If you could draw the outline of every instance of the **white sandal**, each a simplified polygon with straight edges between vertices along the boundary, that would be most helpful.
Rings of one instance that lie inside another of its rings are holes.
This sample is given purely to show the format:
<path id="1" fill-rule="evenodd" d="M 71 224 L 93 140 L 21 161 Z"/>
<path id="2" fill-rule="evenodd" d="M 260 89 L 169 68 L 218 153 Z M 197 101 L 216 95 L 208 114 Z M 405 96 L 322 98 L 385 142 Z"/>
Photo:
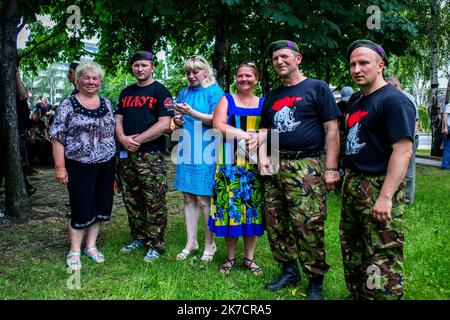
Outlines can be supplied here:
<path id="1" fill-rule="evenodd" d="M 214 247 L 213 251 L 212 251 L 205 249 L 201 258 L 202 261 L 208 262 L 212 261 L 215 254 L 218 248 Z"/>
<path id="2" fill-rule="evenodd" d="M 176 260 L 183 260 L 187 259 L 190 254 L 198 250 L 198 247 L 190 250 L 186 249 L 184 249 L 176 256 Z"/>

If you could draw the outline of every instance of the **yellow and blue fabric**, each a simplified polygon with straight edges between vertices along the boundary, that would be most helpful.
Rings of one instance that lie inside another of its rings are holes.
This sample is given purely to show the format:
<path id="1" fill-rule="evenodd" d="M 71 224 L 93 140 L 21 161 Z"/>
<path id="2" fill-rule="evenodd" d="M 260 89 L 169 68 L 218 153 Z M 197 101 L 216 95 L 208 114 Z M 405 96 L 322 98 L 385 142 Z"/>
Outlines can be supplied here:
<path id="1" fill-rule="evenodd" d="M 264 232 L 264 212 L 263 189 L 256 164 L 250 164 L 248 160 L 237 154 L 237 140 L 227 140 L 224 136 L 224 141 L 220 148 L 218 158 L 211 202 L 211 211 L 209 219 L 209 229 L 219 237 L 261 236 Z M 225 94 L 228 104 L 228 117 L 227 124 L 245 131 L 259 131 L 260 116 L 264 98 L 260 98 L 258 108 L 245 108 L 237 106 L 231 94 Z"/>

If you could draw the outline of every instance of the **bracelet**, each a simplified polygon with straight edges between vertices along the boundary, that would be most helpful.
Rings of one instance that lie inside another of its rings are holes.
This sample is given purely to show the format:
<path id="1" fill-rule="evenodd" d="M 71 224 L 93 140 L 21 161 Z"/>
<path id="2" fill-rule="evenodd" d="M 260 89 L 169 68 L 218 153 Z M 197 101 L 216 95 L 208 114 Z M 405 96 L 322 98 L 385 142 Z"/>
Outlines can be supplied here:
<path id="1" fill-rule="evenodd" d="M 338 171 L 338 168 L 334 167 L 327 167 L 326 166 L 325 171 Z"/>

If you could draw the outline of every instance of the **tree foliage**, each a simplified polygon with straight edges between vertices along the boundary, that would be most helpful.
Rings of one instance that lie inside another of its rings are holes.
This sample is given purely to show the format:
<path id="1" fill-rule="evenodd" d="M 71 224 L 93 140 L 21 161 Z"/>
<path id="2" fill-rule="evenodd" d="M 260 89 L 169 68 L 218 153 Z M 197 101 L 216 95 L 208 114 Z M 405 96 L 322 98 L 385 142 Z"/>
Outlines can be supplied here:
<path id="1" fill-rule="evenodd" d="M 262 95 L 280 83 L 272 67 L 266 49 L 270 42 L 281 39 L 291 39 L 299 44 L 303 57 L 302 70 L 307 76 L 323 79 L 339 88 L 352 83 L 348 70 L 346 47 L 357 38 L 366 38 L 382 44 L 386 51 L 392 56 L 393 69 L 387 71 L 404 77 L 408 85 L 412 85 L 418 72 L 428 79 L 429 64 L 423 62 L 430 56 L 428 7 L 432 1 L 445 4 L 445 0 L 373 0 L 369 2 L 361 0 L 319 0 L 315 1 L 307 0 L 201 0 L 144 0 L 129 2 L 114 0 L 51 0 L 33 1 L 17 0 L 19 4 L 19 20 L 16 24 L 16 35 L 26 24 L 30 34 L 26 47 L 17 52 L 24 68 L 35 72 L 39 69 L 46 69 L 52 62 L 80 60 L 87 53 L 83 45 L 83 39 L 98 38 L 98 52 L 92 54 L 95 60 L 105 67 L 107 76 L 104 82 L 104 94 L 115 102 L 121 87 L 132 81 L 128 63 L 130 55 L 136 50 L 166 51 L 166 59 L 158 65 L 156 74 L 176 95 L 186 82 L 182 67 L 183 60 L 189 55 L 200 54 L 210 59 L 217 72 L 218 81 L 226 91 L 233 90 L 235 65 L 245 60 L 254 60 L 259 70 Z M 449 23 L 448 6 L 439 7 L 438 42 L 442 52 L 447 52 L 439 57 L 439 65 L 448 64 L 448 30 Z M 368 5 L 378 6 L 381 20 L 378 28 L 368 28 Z M 52 25 L 46 25 L 38 19 L 37 14 L 51 17 Z M 73 21 L 74 13 L 68 8 L 79 7 L 79 24 Z M 11 55 L 9 63 L 15 63 L 15 57 Z M 2 4 L 12 0 L 4 0 Z"/>

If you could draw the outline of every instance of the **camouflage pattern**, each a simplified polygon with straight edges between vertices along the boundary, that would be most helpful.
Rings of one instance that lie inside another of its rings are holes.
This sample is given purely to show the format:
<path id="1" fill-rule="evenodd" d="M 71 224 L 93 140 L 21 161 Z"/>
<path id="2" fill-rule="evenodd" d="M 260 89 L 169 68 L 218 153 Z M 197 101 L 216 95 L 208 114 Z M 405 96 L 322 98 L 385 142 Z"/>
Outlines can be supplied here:
<path id="1" fill-rule="evenodd" d="M 403 218 L 405 191 L 405 183 L 401 183 L 393 198 L 392 203 L 391 221 L 384 223 L 379 222 L 373 218 L 372 209 L 378 197 L 385 179 L 384 175 L 373 176 L 348 172 L 345 178 L 343 186 L 343 195 L 340 226 L 340 236 L 345 278 L 348 289 L 354 299 L 401 299 L 404 291 L 403 258 L 404 230 Z"/>
<path id="2" fill-rule="evenodd" d="M 267 230 L 269 241 L 274 259 L 280 263 L 287 262 L 298 258 L 304 272 L 309 276 L 322 276 L 329 268 L 325 260 L 324 233 L 324 224 L 326 217 L 326 199 L 322 175 L 323 171 L 321 158 L 305 158 L 297 160 L 281 160 L 279 170 L 276 175 L 264 178 Z"/>
<path id="3" fill-rule="evenodd" d="M 132 238 L 136 240 L 141 240 L 151 247 L 155 249 L 161 254 L 164 250 L 164 235 L 167 224 L 167 210 L 165 196 L 167 189 L 167 174 L 166 165 L 163 156 L 160 152 L 137 152 L 135 153 L 129 153 L 127 158 L 123 159 L 118 159 L 118 173 L 120 176 L 120 187 L 125 205 L 128 215 L 128 219 Z"/>

